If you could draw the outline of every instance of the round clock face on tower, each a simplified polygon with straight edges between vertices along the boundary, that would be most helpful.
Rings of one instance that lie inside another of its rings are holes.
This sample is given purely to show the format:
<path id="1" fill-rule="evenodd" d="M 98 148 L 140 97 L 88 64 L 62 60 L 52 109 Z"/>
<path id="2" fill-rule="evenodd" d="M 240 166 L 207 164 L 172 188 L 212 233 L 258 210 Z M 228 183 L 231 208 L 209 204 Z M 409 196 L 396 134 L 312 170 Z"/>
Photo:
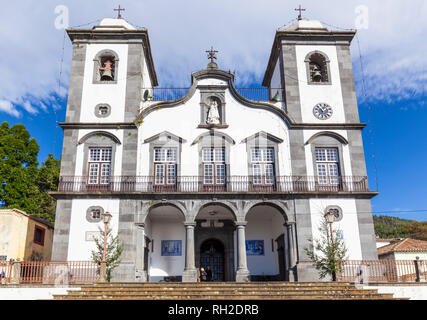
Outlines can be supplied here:
<path id="1" fill-rule="evenodd" d="M 332 115 L 332 107 L 327 104 L 323 103 L 318 103 L 313 109 L 313 113 L 318 119 L 323 120 L 329 119 Z"/>

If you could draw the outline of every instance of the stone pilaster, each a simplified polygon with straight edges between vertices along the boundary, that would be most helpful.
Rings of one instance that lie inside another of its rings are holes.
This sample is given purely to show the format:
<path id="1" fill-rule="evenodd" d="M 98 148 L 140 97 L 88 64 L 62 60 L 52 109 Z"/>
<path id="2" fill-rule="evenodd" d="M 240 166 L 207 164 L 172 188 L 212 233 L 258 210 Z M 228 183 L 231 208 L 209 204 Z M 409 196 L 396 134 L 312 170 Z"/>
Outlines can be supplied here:
<path id="1" fill-rule="evenodd" d="M 144 260 L 145 238 L 145 224 L 143 223 L 139 223 L 137 224 L 136 225 L 136 235 L 137 239 L 136 246 L 137 250 L 136 255 L 136 281 L 139 282 L 146 282 L 147 280 L 147 270 L 144 269 Z"/>
<path id="2" fill-rule="evenodd" d="M 135 216 L 137 212 L 137 206 L 135 201 L 130 199 L 120 199 L 119 210 L 119 220 L 118 233 L 120 241 L 124 244 L 120 265 L 112 271 L 112 282 L 135 282 L 136 270 L 136 262 L 137 248 L 136 244 L 137 240 L 137 232 L 135 222 Z"/>
<path id="3" fill-rule="evenodd" d="M 295 227 L 295 223 L 293 222 L 289 222 L 291 223 L 286 223 L 285 225 L 287 229 L 288 241 L 287 240 L 288 245 L 289 259 L 289 281 L 291 282 L 296 281 L 296 263 L 297 257 L 296 244 Z"/>

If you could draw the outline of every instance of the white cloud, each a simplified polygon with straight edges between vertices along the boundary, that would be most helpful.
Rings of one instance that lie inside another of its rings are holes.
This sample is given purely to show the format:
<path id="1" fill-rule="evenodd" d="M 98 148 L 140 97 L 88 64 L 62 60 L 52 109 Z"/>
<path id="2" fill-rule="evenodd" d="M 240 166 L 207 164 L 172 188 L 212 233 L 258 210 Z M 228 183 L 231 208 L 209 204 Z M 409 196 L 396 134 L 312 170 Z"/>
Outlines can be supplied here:
<path id="1" fill-rule="evenodd" d="M 43 103 L 41 101 L 40 105 L 41 109 L 45 112 L 46 112 L 47 114 L 48 110 L 47 106 Z"/>
<path id="2" fill-rule="evenodd" d="M 297 17 L 294 9 L 299 4 L 276 0 L 253 1 L 249 0 L 186 1 L 164 0 L 148 0 L 141 2 L 122 0 L 121 5 L 127 10 L 122 14 L 131 24 L 148 28 L 155 66 L 161 86 L 188 87 L 191 82 L 191 73 L 206 67 L 207 61 L 205 51 L 213 45 L 219 52 L 217 61 L 221 69 L 236 71 L 236 86 L 245 86 L 254 81 L 260 85 L 264 74 L 276 29 Z M 60 2 L 49 0 L 41 2 L 23 0 L 18 2 L 4 2 L 0 14 L 0 49 L 2 56 L 0 63 L 2 82 L 0 89 L 0 99 L 17 105 L 25 101 L 31 101 L 30 108 L 23 106 L 24 110 L 33 114 L 45 105 L 52 104 L 58 91 L 58 80 L 60 72 L 64 31 L 55 29 L 55 18 L 54 10 L 57 5 L 66 5 L 69 9 L 71 26 L 80 25 L 106 17 L 113 17 L 116 13 L 112 10 L 116 2 L 98 0 L 90 1 L 77 0 Z M 391 101 L 421 96 L 425 91 L 427 80 L 424 72 L 427 68 L 427 61 L 423 56 L 427 49 L 425 38 L 427 30 L 427 1 L 413 0 L 409 7 L 407 2 L 395 0 L 386 1 L 370 0 L 367 5 L 369 9 L 369 29 L 358 32 L 365 63 L 365 70 L 369 99 Z M 353 28 L 356 20 L 355 8 L 361 4 L 359 0 L 307 1 L 303 2 L 307 11 L 303 13 L 304 17 L 318 20 L 344 28 Z M 66 36 L 60 93 L 61 99 L 66 96 L 71 60 L 71 44 Z M 356 39 L 351 46 L 358 90 L 361 78 Z M 2 106 L 3 110 L 17 110 Z"/>
<path id="3" fill-rule="evenodd" d="M 21 114 L 10 101 L 2 100 L 0 100 L 0 111 L 3 112 L 4 112 L 14 117 L 20 118 Z"/>
<path id="4" fill-rule="evenodd" d="M 38 110 L 32 106 L 32 105 L 29 101 L 25 101 L 22 105 L 22 106 L 28 113 L 33 114 L 33 115 L 38 114 Z"/>

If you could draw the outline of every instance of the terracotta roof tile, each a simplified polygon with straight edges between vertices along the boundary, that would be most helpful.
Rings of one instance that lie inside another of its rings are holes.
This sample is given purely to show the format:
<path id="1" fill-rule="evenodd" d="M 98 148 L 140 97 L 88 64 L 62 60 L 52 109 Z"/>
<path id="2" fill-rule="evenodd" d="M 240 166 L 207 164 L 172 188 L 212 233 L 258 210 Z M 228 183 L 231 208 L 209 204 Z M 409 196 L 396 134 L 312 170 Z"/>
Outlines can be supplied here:
<path id="1" fill-rule="evenodd" d="M 401 240 L 403 240 L 403 238 L 376 238 L 376 241 L 379 242 L 391 242 Z"/>
<path id="2" fill-rule="evenodd" d="M 418 240 L 407 238 L 390 244 L 379 248 L 377 249 L 378 253 L 378 255 L 382 255 L 387 254 L 393 252 L 419 252 L 426 251 L 427 253 L 427 241 Z"/>

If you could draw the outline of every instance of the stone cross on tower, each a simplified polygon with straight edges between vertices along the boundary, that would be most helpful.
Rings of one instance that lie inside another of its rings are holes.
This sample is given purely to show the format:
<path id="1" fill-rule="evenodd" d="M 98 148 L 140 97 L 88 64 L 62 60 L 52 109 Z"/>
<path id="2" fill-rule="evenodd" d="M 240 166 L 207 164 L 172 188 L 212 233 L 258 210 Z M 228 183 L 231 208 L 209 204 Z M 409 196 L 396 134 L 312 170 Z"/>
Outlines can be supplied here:
<path id="1" fill-rule="evenodd" d="M 213 50 L 213 47 L 211 47 L 211 50 L 206 50 L 206 51 L 208 54 L 208 59 L 211 59 L 211 63 L 215 62 L 212 60 L 217 59 L 216 54 L 217 53 L 219 52 L 215 50 Z"/>
<path id="2" fill-rule="evenodd" d="M 298 20 L 302 20 L 302 14 L 301 16 L 302 11 L 306 11 L 306 9 L 302 9 L 300 4 L 299 7 L 300 8 L 295 9 L 295 11 L 299 11 Z"/>
<path id="3" fill-rule="evenodd" d="M 208 65 L 208 69 L 217 69 L 218 67 L 216 63 L 215 64 L 214 59 L 217 59 L 216 54 L 219 51 L 214 50 L 212 46 L 211 49 L 212 50 L 206 50 L 206 51 L 208 54 L 208 59 L 211 59 L 211 61 Z"/>
<path id="4" fill-rule="evenodd" d="M 117 9 L 114 9 L 114 11 L 118 11 L 118 14 L 117 19 L 122 19 L 121 12 L 121 11 L 125 11 L 125 9 L 120 7 L 120 4 Z"/>

